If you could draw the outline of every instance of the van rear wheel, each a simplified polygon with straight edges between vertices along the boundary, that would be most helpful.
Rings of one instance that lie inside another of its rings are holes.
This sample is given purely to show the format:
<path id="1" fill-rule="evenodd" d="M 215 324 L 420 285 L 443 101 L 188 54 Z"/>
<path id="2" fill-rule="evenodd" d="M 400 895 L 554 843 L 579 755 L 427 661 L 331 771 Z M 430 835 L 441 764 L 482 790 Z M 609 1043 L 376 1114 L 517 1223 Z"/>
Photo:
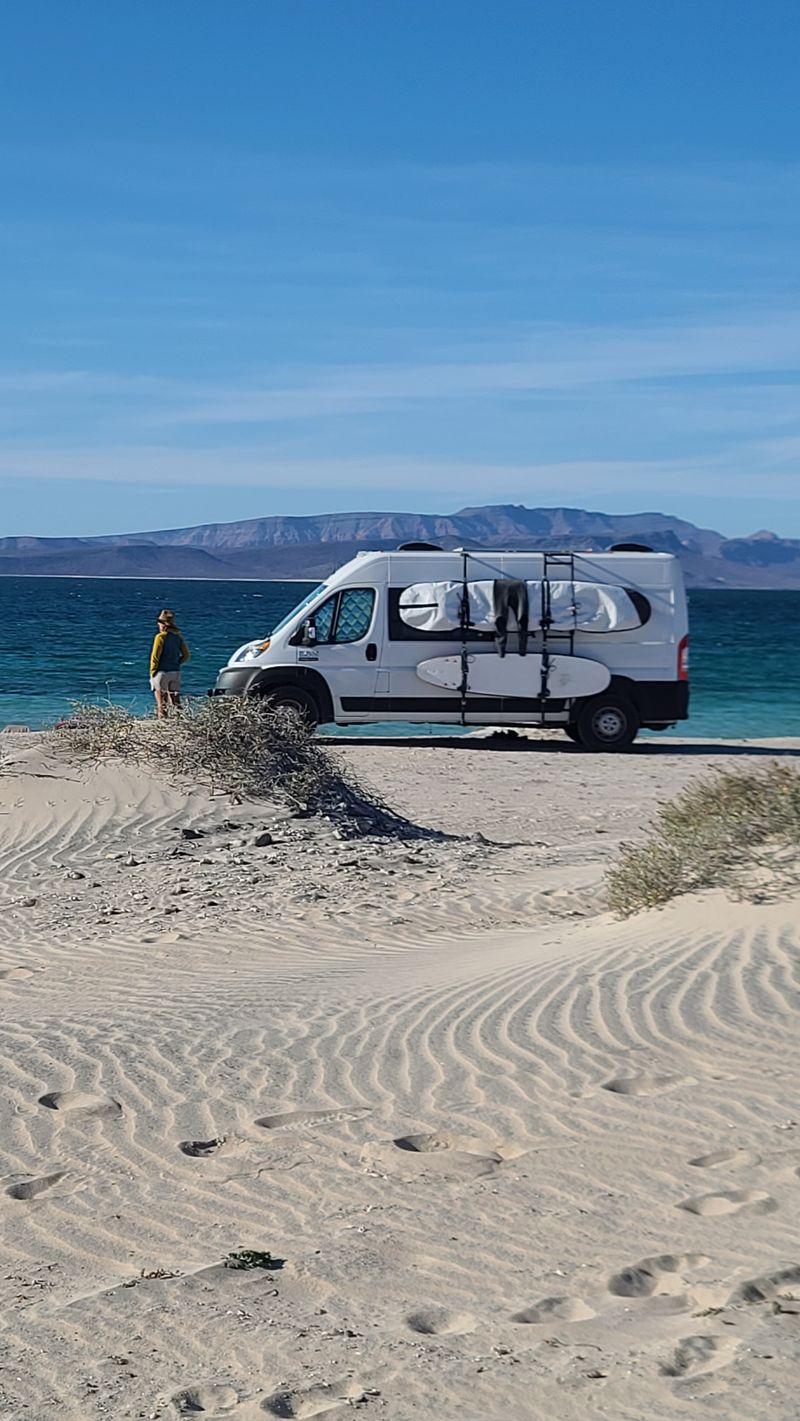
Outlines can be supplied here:
<path id="1" fill-rule="evenodd" d="M 271 709 L 284 709 L 294 712 L 310 729 L 314 729 L 320 724 L 320 714 L 318 705 L 313 695 L 302 686 L 286 685 L 268 689 L 261 693 L 263 702 Z"/>
<path id="2" fill-rule="evenodd" d="M 639 716 L 633 704 L 623 696 L 611 694 L 602 694 L 585 701 L 578 714 L 575 724 L 578 742 L 586 749 L 595 752 L 615 752 L 627 750 L 635 739 L 640 727 Z"/>

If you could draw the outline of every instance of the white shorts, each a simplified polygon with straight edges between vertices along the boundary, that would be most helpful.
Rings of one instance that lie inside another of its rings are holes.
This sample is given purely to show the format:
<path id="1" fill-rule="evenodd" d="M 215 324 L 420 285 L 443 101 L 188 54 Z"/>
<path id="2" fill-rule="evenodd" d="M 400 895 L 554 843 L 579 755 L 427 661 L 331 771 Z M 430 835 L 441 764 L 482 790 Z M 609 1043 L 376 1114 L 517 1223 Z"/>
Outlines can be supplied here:
<path id="1" fill-rule="evenodd" d="M 175 694 L 180 692 L 181 684 L 181 675 L 179 671 L 174 672 L 158 672 L 155 676 L 151 677 L 151 687 L 152 691 L 169 692 Z"/>

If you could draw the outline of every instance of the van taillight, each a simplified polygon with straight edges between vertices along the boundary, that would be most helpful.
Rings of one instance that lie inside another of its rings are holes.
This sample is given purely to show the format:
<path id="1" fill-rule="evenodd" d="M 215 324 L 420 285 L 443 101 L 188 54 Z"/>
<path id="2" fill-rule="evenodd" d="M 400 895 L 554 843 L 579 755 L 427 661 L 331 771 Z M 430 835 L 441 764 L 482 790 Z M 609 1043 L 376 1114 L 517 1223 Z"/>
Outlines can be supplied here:
<path id="1" fill-rule="evenodd" d="M 679 681 L 688 681 L 689 677 L 689 636 L 685 635 L 681 640 L 678 647 L 677 666 L 677 675 Z"/>

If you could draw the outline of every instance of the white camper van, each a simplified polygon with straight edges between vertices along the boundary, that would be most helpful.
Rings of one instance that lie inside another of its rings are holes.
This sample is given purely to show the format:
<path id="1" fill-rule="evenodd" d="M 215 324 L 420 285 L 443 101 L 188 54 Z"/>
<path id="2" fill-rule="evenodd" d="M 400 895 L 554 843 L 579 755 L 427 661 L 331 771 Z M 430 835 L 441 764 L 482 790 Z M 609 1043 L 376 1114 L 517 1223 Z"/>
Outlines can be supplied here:
<path id="1" fill-rule="evenodd" d="M 254 694 L 295 709 L 314 724 L 361 725 L 383 722 L 437 723 L 442 725 L 559 726 L 585 749 L 611 751 L 629 747 L 640 728 L 663 729 L 688 715 L 688 630 L 686 602 L 680 565 L 676 557 L 627 544 L 605 552 L 443 550 L 423 545 L 406 545 L 397 551 L 361 552 L 305 598 L 268 636 L 240 647 L 220 672 L 212 694 Z"/>

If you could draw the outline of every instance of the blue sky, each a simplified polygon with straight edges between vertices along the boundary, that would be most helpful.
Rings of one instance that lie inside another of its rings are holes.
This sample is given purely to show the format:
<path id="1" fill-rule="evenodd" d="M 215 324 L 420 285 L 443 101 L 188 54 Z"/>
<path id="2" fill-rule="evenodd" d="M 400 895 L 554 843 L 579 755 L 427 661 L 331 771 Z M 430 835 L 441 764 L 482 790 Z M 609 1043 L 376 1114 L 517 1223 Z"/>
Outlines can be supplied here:
<path id="1" fill-rule="evenodd" d="M 377 508 L 449 511 L 470 503 L 564 504 L 627 511 L 659 508 L 735 534 L 766 526 L 800 538 L 800 281 L 800 164 L 796 91 L 797 8 L 783 0 L 346 0 L 147 0 L 109 5 L 98 0 L 29 0 L 4 10 L 0 38 L 0 533 L 91 534 L 281 513 Z"/>

